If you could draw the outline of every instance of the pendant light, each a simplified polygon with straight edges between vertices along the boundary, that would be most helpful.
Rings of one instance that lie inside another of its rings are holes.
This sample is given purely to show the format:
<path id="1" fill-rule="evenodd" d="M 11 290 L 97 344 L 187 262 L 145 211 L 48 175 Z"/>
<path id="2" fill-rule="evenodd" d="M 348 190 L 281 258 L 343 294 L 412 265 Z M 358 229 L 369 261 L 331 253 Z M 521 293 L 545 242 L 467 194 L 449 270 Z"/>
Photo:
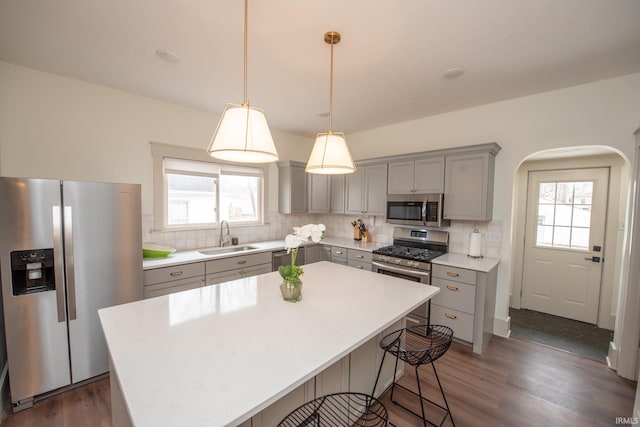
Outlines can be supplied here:
<path id="1" fill-rule="evenodd" d="M 207 149 L 207 153 L 212 157 L 223 160 L 245 163 L 266 163 L 278 160 L 278 154 L 263 111 L 258 108 L 250 106 L 247 96 L 247 52 L 248 0 L 245 0 L 244 7 L 244 100 L 242 104 L 227 104 Z"/>
<path id="2" fill-rule="evenodd" d="M 332 127 L 333 76 L 333 49 L 335 44 L 339 43 L 341 38 L 339 32 L 327 32 L 324 36 L 324 41 L 331 45 L 330 85 L 329 108 L 329 130 L 325 133 L 318 133 L 317 137 L 306 167 L 306 172 L 316 174 L 342 174 L 353 173 L 356 169 L 343 132 L 333 132 Z"/>

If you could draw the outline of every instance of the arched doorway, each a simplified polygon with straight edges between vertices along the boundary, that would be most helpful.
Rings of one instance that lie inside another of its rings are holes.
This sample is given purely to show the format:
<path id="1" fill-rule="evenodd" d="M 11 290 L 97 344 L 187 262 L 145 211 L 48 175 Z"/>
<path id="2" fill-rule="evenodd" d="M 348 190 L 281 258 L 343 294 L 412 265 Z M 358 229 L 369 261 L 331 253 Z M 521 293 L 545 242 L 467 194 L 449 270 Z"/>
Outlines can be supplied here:
<path id="1" fill-rule="evenodd" d="M 514 197 L 512 229 L 512 259 L 511 290 L 509 304 L 511 308 L 520 309 L 527 305 L 526 293 L 527 289 L 526 277 L 531 275 L 531 267 L 527 267 L 528 258 L 526 249 L 537 237 L 530 232 L 536 228 L 526 227 L 528 211 L 530 222 L 539 218 L 532 218 L 531 201 L 532 177 L 542 174 L 546 177 L 557 175 L 560 182 L 560 177 L 568 171 L 606 169 L 608 173 L 608 195 L 605 201 L 598 202 L 606 204 L 606 218 L 602 218 L 604 233 L 603 251 L 601 257 L 605 260 L 599 273 L 600 282 L 596 297 L 597 316 L 591 321 L 600 328 L 613 331 L 618 307 L 618 295 L 621 281 L 624 237 L 631 170 L 629 161 L 617 150 L 604 146 L 582 146 L 541 151 L 533 154 L 522 160 L 516 171 L 513 187 Z M 569 313 L 565 316 L 561 313 L 553 313 L 563 317 L 571 317 Z"/>

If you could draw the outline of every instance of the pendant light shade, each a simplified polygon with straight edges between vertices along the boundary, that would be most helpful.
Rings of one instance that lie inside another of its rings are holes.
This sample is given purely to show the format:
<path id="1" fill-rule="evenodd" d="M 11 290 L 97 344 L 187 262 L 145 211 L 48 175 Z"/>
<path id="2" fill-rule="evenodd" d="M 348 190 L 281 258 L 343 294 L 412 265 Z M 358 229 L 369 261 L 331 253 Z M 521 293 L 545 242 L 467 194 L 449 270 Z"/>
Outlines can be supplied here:
<path id="1" fill-rule="evenodd" d="M 278 154 L 263 111 L 261 109 L 249 106 L 247 95 L 247 54 L 248 0 L 244 1 L 244 101 L 241 105 L 233 104 L 227 104 L 207 149 L 207 153 L 212 157 L 224 160 L 245 163 L 266 163 L 278 160 Z"/>
<path id="2" fill-rule="evenodd" d="M 263 110 L 246 105 L 228 104 L 211 139 L 207 152 L 210 156 L 227 161 L 254 163 L 266 163 L 278 160 L 278 155 Z"/>
<path id="3" fill-rule="evenodd" d="M 306 172 L 316 174 L 345 174 L 355 172 L 356 168 L 354 163 L 343 132 L 332 132 L 332 114 L 333 80 L 333 46 L 339 42 L 341 37 L 339 33 L 335 32 L 327 32 L 324 37 L 325 42 L 331 45 L 330 83 L 329 122 L 329 128 L 328 132 L 318 134 L 306 167 Z"/>
<path id="4" fill-rule="evenodd" d="M 314 146 L 306 166 L 306 172 L 320 174 L 343 174 L 355 172 L 355 167 L 344 135 L 341 131 L 334 133 L 318 133 Z"/>

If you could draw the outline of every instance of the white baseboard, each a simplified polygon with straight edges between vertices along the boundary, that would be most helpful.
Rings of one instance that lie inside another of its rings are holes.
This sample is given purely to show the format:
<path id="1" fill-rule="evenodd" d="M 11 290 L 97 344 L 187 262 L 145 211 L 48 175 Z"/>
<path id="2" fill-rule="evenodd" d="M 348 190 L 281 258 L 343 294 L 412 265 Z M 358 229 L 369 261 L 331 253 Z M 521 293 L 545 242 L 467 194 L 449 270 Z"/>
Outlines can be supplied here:
<path id="1" fill-rule="evenodd" d="M 617 370 L 617 367 L 619 351 L 616 345 L 612 340 L 609 344 L 609 348 L 607 358 L 606 356 L 607 364 L 610 369 Z"/>
<path id="2" fill-rule="evenodd" d="M 494 326 L 493 331 L 494 335 L 501 336 L 499 337 L 509 338 L 510 334 L 510 316 L 506 318 L 494 317 Z"/>

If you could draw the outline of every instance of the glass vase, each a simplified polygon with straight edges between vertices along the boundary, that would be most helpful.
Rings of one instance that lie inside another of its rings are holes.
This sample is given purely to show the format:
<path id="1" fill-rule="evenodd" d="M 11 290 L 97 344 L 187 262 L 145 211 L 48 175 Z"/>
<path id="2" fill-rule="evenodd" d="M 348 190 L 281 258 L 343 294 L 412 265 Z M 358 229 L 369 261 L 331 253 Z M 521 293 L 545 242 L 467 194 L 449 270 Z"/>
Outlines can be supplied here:
<path id="1" fill-rule="evenodd" d="M 285 301 L 293 302 L 297 302 L 301 300 L 302 296 L 301 291 L 302 285 L 302 281 L 298 279 L 295 281 L 285 280 L 281 283 L 280 288 L 282 296 Z"/>

